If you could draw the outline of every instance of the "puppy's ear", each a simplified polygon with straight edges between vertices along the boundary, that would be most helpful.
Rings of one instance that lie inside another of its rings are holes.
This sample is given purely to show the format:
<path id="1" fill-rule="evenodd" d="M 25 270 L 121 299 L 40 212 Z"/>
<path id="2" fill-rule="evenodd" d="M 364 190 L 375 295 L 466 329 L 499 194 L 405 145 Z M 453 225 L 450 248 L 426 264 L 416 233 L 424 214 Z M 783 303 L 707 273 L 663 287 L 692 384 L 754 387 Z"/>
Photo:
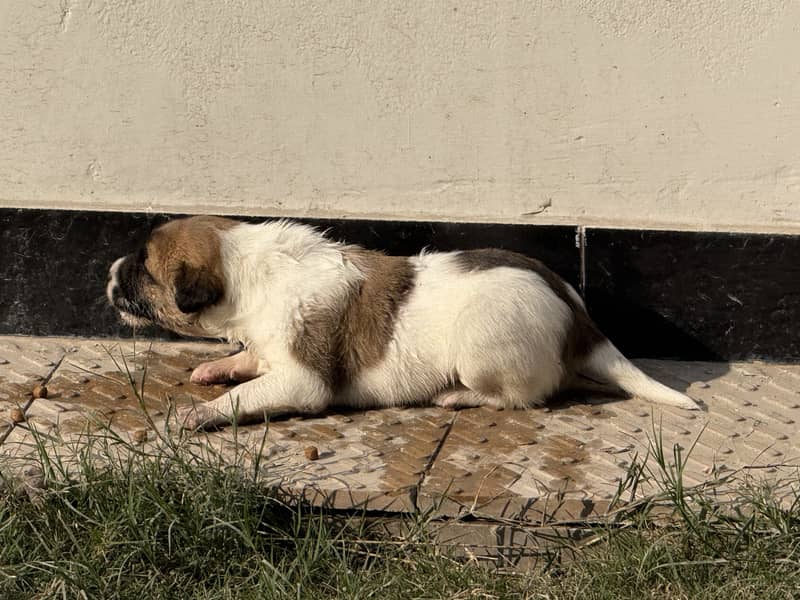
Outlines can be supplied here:
<path id="1" fill-rule="evenodd" d="M 184 313 L 195 313 L 218 302 L 224 296 L 224 289 L 222 281 L 215 275 L 207 271 L 193 267 L 185 263 L 182 263 L 175 280 L 175 300 L 178 308 Z"/>

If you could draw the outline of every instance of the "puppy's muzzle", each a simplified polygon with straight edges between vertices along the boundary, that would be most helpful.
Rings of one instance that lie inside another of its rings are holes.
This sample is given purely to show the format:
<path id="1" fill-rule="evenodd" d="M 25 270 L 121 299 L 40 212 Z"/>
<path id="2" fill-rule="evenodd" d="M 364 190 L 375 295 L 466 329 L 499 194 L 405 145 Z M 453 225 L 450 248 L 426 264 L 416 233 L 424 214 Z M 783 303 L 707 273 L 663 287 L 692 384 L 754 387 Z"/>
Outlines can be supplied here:
<path id="1" fill-rule="evenodd" d="M 118 301 L 123 298 L 118 279 L 118 274 L 121 263 L 124 261 L 124 257 L 115 260 L 109 270 L 106 288 L 106 295 L 108 300 L 111 305 L 122 310 L 123 307 L 118 304 Z"/>
<path id="2" fill-rule="evenodd" d="M 125 262 L 129 257 L 123 257 L 115 261 L 110 268 L 107 282 L 106 295 L 110 304 L 120 312 L 123 320 L 129 323 L 144 324 L 154 319 L 151 308 L 137 296 L 136 284 L 132 282 L 130 264 Z"/>

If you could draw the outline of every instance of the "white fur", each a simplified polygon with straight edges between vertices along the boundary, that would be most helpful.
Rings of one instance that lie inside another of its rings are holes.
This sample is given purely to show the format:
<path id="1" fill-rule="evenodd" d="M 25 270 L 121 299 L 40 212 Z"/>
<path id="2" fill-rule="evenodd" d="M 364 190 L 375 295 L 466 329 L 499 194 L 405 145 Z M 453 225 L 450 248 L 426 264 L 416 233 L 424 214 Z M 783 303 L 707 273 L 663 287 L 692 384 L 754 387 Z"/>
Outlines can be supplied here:
<path id="1" fill-rule="evenodd" d="M 695 411 L 699 407 L 691 398 L 664 385 L 647 376 L 627 359 L 620 352 L 610 341 L 606 340 L 595 348 L 587 359 L 585 367 L 585 373 L 616 384 L 622 389 L 631 394 L 642 397 L 653 403 L 674 406 Z"/>
<path id="2" fill-rule="evenodd" d="M 234 417 L 263 417 L 283 413 L 318 413 L 333 404 L 367 407 L 433 403 L 450 408 L 481 405 L 519 408 L 540 404 L 561 385 L 564 373 L 560 352 L 572 318 L 570 309 L 535 272 L 504 267 L 466 273 L 457 264 L 454 253 L 424 253 L 411 259 L 415 272 L 414 286 L 396 317 L 394 334 L 380 363 L 360 373 L 346 388 L 334 393 L 318 374 L 296 360 L 291 350 L 304 305 L 339 306 L 363 274 L 345 258 L 343 245 L 329 240 L 310 227 L 286 222 L 271 222 L 257 225 L 241 224 L 220 233 L 226 295 L 224 301 L 202 313 L 198 322 L 208 334 L 243 343 L 246 349 L 240 356 L 217 361 L 219 368 L 247 371 L 255 378 L 239 385 L 212 402 L 197 407 L 186 418 L 187 427 L 230 421 Z M 654 401 L 696 409 L 691 399 L 653 381 L 626 360 L 609 342 L 598 347 L 587 360 L 588 371 L 614 383 L 633 393 L 644 393 Z M 192 378 L 201 382 L 213 369 L 214 364 L 200 366 Z M 568 293 L 581 300 L 571 287 Z"/>
<path id="3" fill-rule="evenodd" d="M 469 389 L 476 389 L 482 379 L 499 379 L 506 393 L 502 398 L 485 397 L 482 403 L 518 407 L 542 403 L 547 395 L 555 390 L 563 375 L 560 357 L 562 343 L 570 320 L 570 310 L 536 273 L 504 267 L 465 274 L 454 261 L 454 253 L 420 255 L 412 259 L 417 275 L 415 287 L 398 315 L 394 336 L 382 363 L 366 371 L 337 398 L 337 402 L 365 406 L 396 405 L 428 402 L 430 398 L 459 381 Z"/>

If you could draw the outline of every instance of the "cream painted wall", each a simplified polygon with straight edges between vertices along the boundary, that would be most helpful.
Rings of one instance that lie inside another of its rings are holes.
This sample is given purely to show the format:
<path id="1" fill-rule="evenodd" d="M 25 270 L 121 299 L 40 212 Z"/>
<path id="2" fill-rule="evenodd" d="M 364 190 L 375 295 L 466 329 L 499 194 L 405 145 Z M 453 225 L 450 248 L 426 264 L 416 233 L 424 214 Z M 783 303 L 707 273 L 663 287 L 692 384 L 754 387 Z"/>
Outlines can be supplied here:
<path id="1" fill-rule="evenodd" d="M 363 2 L 128 0 L 2 0 L 0 10 L 0 206 L 529 222 L 762 231 L 800 232 L 800 3 L 788 0 L 632 0 Z"/>

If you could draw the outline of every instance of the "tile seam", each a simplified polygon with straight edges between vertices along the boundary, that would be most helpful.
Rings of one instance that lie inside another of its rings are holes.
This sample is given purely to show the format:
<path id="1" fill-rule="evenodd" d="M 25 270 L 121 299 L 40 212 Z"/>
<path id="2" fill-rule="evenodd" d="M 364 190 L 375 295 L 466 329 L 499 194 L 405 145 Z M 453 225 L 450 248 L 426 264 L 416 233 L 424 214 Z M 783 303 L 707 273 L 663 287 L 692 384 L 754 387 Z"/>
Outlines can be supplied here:
<path id="1" fill-rule="evenodd" d="M 425 465 L 418 481 L 411 492 L 412 498 L 411 498 L 415 511 L 418 511 L 418 497 L 429 474 L 435 463 L 441 450 L 444 446 L 457 419 L 459 412 L 455 411 L 438 443 Z"/>

